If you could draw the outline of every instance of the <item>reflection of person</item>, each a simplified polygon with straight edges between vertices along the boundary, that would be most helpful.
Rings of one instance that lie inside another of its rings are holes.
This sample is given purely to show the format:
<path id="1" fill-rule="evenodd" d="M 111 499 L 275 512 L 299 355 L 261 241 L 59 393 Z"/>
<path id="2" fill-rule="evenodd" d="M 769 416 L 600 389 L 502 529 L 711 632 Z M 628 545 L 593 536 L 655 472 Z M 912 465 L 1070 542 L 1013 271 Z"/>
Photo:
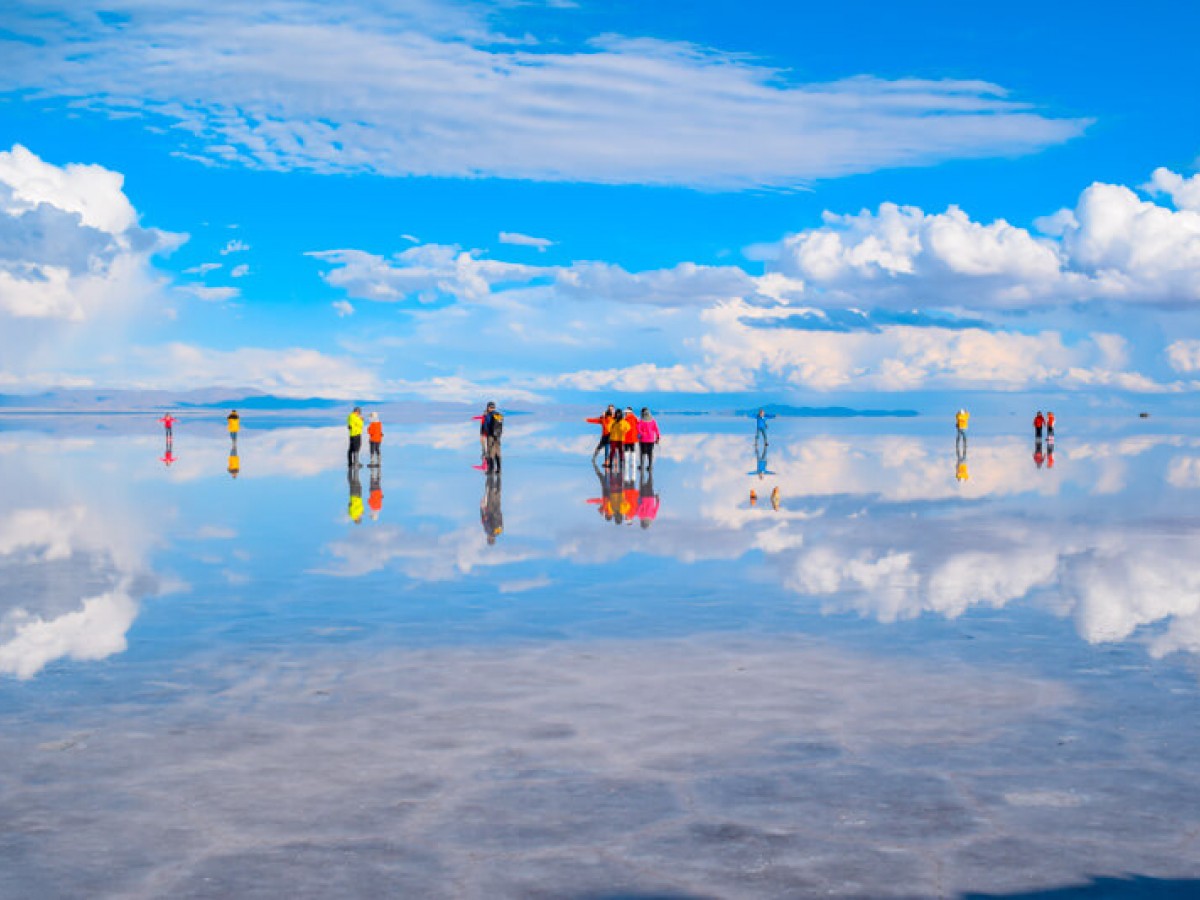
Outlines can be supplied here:
<path id="1" fill-rule="evenodd" d="M 362 488 L 357 465 L 352 465 L 348 470 L 349 495 L 348 510 L 348 516 L 356 525 L 361 524 L 364 508 L 362 496 Z"/>
<path id="2" fill-rule="evenodd" d="M 485 492 L 480 504 L 481 522 L 488 544 L 492 545 L 503 531 L 503 519 L 501 503 L 501 475 L 498 468 L 493 471 L 489 471 L 485 480 Z"/>
<path id="3" fill-rule="evenodd" d="M 767 414 L 761 407 L 756 416 L 756 431 L 755 438 L 756 442 L 761 436 L 764 446 L 769 443 L 767 437 L 767 420 L 777 417 L 775 414 Z"/>
<path id="4" fill-rule="evenodd" d="M 236 479 L 240 472 L 240 459 L 237 446 L 236 439 L 232 439 L 231 444 L 230 453 L 228 458 L 227 469 L 232 478 Z"/>
<path id="5" fill-rule="evenodd" d="M 227 429 L 232 441 L 236 444 L 240 428 L 240 417 L 236 409 L 231 411 L 227 418 Z"/>
<path id="6" fill-rule="evenodd" d="M 956 435 L 956 450 L 965 454 L 967 443 L 967 430 L 969 422 L 969 413 L 961 407 L 955 415 Z"/>
<path id="7" fill-rule="evenodd" d="M 607 466 L 609 462 L 609 450 L 610 430 L 615 410 L 613 405 L 609 404 L 607 408 L 600 417 L 586 418 L 586 422 L 599 425 L 601 429 L 601 435 L 594 451 L 592 458 L 594 462 L 600 451 L 604 450 L 604 461 Z"/>
<path id="8" fill-rule="evenodd" d="M 381 463 L 381 445 L 383 438 L 382 424 L 379 419 L 378 413 L 373 411 L 370 415 L 370 423 L 367 427 L 369 443 L 369 454 L 370 458 L 369 467 L 378 468 Z"/>
<path id="9" fill-rule="evenodd" d="M 484 462 L 487 472 L 501 472 L 501 444 L 503 424 L 503 414 L 497 410 L 495 403 L 489 401 L 486 406 L 481 425 L 481 437 L 484 447 Z"/>
<path id="10" fill-rule="evenodd" d="M 641 416 L 637 423 L 638 439 L 640 452 L 638 464 L 639 470 L 645 462 L 647 468 L 652 468 L 654 450 L 660 439 L 660 431 L 648 407 L 642 407 Z"/>
<path id="11" fill-rule="evenodd" d="M 356 406 L 347 417 L 347 425 L 349 437 L 348 454 L 348 466 L 355 469 L 361 465 L 358 460 L 361 447 L 363 427 L 364 425 L 361 413 L 361 408 Z"/>
<path id="12" fill-rule="evenodd" d="M 780 510 L 781 500 L 780 488 L 776 485 L 773 489 L 770 496 L 770 500 L 772 508 L 775 511 Z"/>
<path id="13" fill-rule="evenodd" d="M 639 500 L 637 508 L 637 514 L 642 529 L 648 529 L 657 516 L 660 508 L 660 498 L 654 489 L 652 470 L 647 469 L 642 478 L 639 490 Z"/>
<path id="14" fill-rule="evenodd" d="M 969 479 L 969 475 L 965 443 L 956 450 L 957 461 L 956 466 L 956 480 L 960 482 L 964 482 Z"/>
<path id="15" fill-rule="evenodd" d="M 1047 446 L 1046 463 L 1047 468 L 1053 468 L 1055 463 L 1054 454 L 1054 447 L 1053 442 L 1049 442 Z"/>
<path id="16" fill-rule="evenodd" d="M 1043 445 L 1040 439 L 1035 444 L 1033 459 L 1037 468 L 1041 470 L 1045 459 L 1043 452 Z"/>
<path id="17" fill-rule="evenodd" d="M 383 504 L 383 493 L 381 485 L 381 467 L 377 466 L 371 474 L 368 502 L 368 506 L 370 511 L 370 516 L 373 521 L 378 520 Z"/>
<path id="18" fill-rule="evenodd" d="M 174 456 L 170 443 L 168 443 L 164 455 L 160 460 L 165 466 L 169 467 L 172 463 L 176 461 L 177 457 Z"/>
<path id="19" fill-rule="evenodd" d="M 768 464 L 768 452 L 766 444 L 760 446 L 756 441 L 755 445 L 756 457 L 756 470 L 746 474 L 753 475 L 757 475 L 761 481 L 765 475 L 774 475 L 777 474 L 767 468 Z"/>

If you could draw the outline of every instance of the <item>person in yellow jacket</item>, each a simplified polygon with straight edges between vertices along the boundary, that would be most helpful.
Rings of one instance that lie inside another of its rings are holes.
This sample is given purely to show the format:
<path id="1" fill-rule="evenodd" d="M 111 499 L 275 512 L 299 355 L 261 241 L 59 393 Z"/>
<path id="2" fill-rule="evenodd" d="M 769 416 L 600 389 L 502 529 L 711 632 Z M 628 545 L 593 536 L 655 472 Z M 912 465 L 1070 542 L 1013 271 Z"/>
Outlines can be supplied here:
<path id="1" fill-rule="evenodd" d="M 615 468 L 619 472 L 623 470 L 625 456 L 626 438 L 631 426 L 620 410 L 615 410 L 614 417 L 609 429 L 609 440 L 610 456 L 609 461 L 605 463 L 605 468 Z"/>
<path id="2" fill-rule="evenodd" d="M 955 414 L 956 434 L 956 450 L 961 447 L 961 452 L 965 452 L 967 441 L 967 429 L 969 421 L 969 414 L 965 409 L 961 409 Z"/>
<path id="3" fill-rule="evenodd" d="M 240 417 L 235 408 L 227 417 L 227 426 L 228 432 L 234 442 L 236 441 L 240 428 Z"/>
<path id="4" fill-rule="evenodd" d="M 350 468 L 361 468 L 358 458 L 361 447 L 364 424 L 361 408 L 356 406 L 347 417 L 347 426 L 349 435 L 348 464 Z"/>

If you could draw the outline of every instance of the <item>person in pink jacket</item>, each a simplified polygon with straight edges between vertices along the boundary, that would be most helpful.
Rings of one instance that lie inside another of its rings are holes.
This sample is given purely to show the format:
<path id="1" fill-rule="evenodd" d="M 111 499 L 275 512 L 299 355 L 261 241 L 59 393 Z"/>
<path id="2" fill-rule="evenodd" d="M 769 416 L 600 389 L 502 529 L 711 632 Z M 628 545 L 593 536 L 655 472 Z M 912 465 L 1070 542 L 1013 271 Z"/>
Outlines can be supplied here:
<path id="1" fill-rule="evenodd" d="M 660 433 L 657 424 L 648 408 L 642 407 L 641 416 L 637 421 L 637 428 L 640 453 L 638 468 L 642 468 L 644 462 L 648 470 L 652 468 L 654 449 L 660 439 Z"/>
<path id="2" fill-rule="evenodd" d="M 652 473 L 648 469 L 641 478 L 637 514 L 642 529 L 649 528 L 659 512 L 660 504 L 659 496 L 654 489 Z"/>

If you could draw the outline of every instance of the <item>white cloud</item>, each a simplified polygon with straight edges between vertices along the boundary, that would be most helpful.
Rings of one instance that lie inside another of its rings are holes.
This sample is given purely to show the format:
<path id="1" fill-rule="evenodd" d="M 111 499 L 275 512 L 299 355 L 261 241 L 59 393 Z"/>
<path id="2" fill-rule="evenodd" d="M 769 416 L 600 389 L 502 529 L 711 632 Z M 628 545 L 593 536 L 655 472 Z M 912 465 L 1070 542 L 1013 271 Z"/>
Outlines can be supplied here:
<path id="1" fill-rule="evenodd" d="M 334 267 L 321 276 L 331 285 L 342 289 L 355 298 L 385 302 L 398 302 L 409 299 L 430 303 L 445 295 L 461 300 L 476 300 L 486 298 L 497 284 L 524 284 L 553 270 L 480 258 L 477 251 L 466 252 L 455 246 L 423 244 L 402 251 L 389 259 L 357 250 L 345 249 L 314 252 L 307 254 Z"/>
<path id="2" fill-rule="evenodd" d="M 250 268 L 248 264 L 241 264 L 231 269 L 230 276 L 234 278 L 240 278 L 249 274 Z"/>
<path id="3" fill-rule="evenodd" d="M 894 166 L 930 164 L 939 160 L 1030 152 L 1076 137 L 1087 123 L 1047 117 L 985 81 L 855 78 L 805 85 L 764 64 L 690 44 L 609 36 L 592 42 L 588 50 L 553 52 L 536 45 L 514 48 L 460 8 L 443 3 L 391 12 L 367 3 L 337 7 L 297 0 L 284 4 L 174 3 L 168 15 L 129 1 L 110 6 L 122 19 L 112 25 L 64 6 L 56 17 L 18 16 L 9 27 L 28 39 L 8 42 L 2 88 L 69 100 L 119 116 L 140 112 L 171 120 L 186 140 L 180 152 L 265 168 L 461 177 L 496 176 L 539 180 L 669 184 L 722 188 L 786 185 Z"/>
<path id="4" fill-rule="evenodd" d="M 1194 175 L 1188 178 L 1160 166 L 1153 172 L 1147 188 L 1152 193 L 1167 194 L 1177 209 L 1196 211 L 1200 212 L 1200 174 Z"/>
<path id="5" fill-rule="evenodd" d="M 355 308 L 351 303 L 345 300 L 338 300 L 331 304 L 332 308 L 336 311 L 339 317 L 345 317 L 355 314 Z"/>
<path id="6" fill-rule="evenodd" d="M 1185 207 L 1192 180 L 1173 192 L 1181 209 L 1173 210 L 1140 198 L 1127 187 L 1097 183 L 1083 191 L 1076 206 L 1038 220 L 1043 237 L 1001 220 L 978 223 L 956 206 L 937 214 L 884 202 L 876 212 L 864 211 L 854 215 L 825 214 L 825 224 L 784 238 L 773 268 L 802 279 L 823 302 L 842 305 L 913 307 L 1022 308 L 1056 306 L 1079 300 L 1106 299 L 1167 304 L 1195 303 L 1200 297 L 1200 213 Z M 1167 183 L 1171 173 L 1161 169 L 1155 172 L 1155 184 Z"/>
<path id="7" fill-rule="evenodd" d="M 246 252 L 251 249 L 249 245 L 243 241 L 235 238 L 228 241 L 218 252 L 222 255 L 228 255 L 236 253 Z"/>
<path id="8" fill-rule="evenodd" d="M 99 166 L 72 164 L 60 167 L 46 162 L 19 144 L 10 151 L 0 153 L 0 313 L 17 318 L 63 320 L 79 322 L 130 309 L 154 290 L 156 280 L 148 264 L 151 255 L 175 248 L 185 237 L 139 228 L 135 211 L 123 191 L 123 176 Z"/>
<path id="9" fill-rule="evenodd" d="M 209 286 L 198 284 L 181 285 L 180 290 L 204 302 L 223 302 L 235 299 L 241 295 L 238 288 L 226 286 Z"/>
<path id="10" fill-rule="evenodd" d="M 220 270 L 224 264 L 218 263 L 210 262 L 197 265 L 183 270 L 185 274 L 204 275 L 212 271 Z"/>
<path id="11" fill-rule="evenodd" d="M 1200 371 L 1200 340 L 1192 339 L 1179 339 L 1168 345 L 1166 349 L 1166 353 L 1170 366 L 1177 371 L 1185 373 Z"/>
<path id="12" fill-rule="evenodd" d="M 541 252 L 554 245 L 554 241 L 544 238 L 531 236 L 520 233 L 503 231 L 499 233 L 499 239 L 500 243 L 534 248 Z"/>
<path id="13" fill-rule="evenodd" d="M 141 373 L 133 372 L 127 380 L 132 386 L 147 389 L 183 390 L 205 385 L 253 388 L 279 396 L 294 397 L 322 396 L 348 399 L 375 396 L 380 392 L 380 382 L 376 375 L 350 359 L 332 356 L 307 348 L 272 349 L 245 347 L 227 351 L 217 350 L 177 342 L 160 347 L 136 349 L 131 355 L 140 363 Z"/>

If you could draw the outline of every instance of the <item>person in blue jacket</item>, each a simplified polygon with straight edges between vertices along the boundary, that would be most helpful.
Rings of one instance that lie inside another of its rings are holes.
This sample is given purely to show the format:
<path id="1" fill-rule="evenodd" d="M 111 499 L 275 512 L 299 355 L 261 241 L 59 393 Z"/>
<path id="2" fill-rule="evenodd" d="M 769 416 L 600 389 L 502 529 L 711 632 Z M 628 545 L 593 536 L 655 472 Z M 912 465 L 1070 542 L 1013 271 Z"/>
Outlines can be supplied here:
<path id="1" fill-rule="evenodd" d="M 757 414 L 756 419 L 756 433 L 755 437 L 756 441 L 761 435 L 764 446 L 769 443 L 767 436 L 767 420 L 775 418 L 776 414 L 766 414 L 764 409 L 760 409 Z"/>

